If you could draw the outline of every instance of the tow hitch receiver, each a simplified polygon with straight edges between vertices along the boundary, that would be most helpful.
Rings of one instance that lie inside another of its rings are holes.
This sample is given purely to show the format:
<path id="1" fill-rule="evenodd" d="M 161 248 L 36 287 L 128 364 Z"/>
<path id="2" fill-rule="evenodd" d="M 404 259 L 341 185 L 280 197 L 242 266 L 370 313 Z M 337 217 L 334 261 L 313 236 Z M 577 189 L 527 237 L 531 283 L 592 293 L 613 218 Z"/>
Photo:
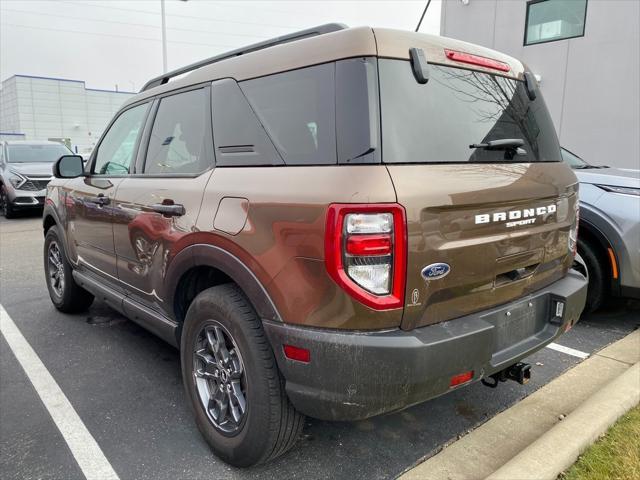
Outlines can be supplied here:
<path id="1" fill-rule="evenodd" d="M 507 373 L 507 377 L 512 380 L 516 381 L 522 385 L 528 383 L 531 377 L 531 365 L 521 362 L 519 362 L 508 369 Z"/>
<path id="2" fill-rule="evenodd" d="M 504 382 L 508 380 L 513 380 L 522 385 L 528 383 L 531 377 L 531 368 L 530 364 L 520 362 L 506 369 L 496 373 L 487 378 L 482 379 L 483 384 L 491 388 L 496 388 L 500 382 Z"/>

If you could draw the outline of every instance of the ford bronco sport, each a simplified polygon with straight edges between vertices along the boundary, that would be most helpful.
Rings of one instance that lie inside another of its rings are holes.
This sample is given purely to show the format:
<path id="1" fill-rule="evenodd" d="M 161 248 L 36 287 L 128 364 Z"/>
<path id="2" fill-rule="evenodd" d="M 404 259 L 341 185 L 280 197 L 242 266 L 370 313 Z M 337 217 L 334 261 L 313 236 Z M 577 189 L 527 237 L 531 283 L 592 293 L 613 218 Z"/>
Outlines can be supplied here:
<path id="1" fill-rule="evenodd" d="M 247 466 L 277 457 L 294 445 L 306 415 L 327 420 L 355 420 L 395 411 L 480 380 L 493 384 L 510 377 L 525 381 L 529 372 L 520 360 L 552 341 L 577 321 L 585 303 L 586 279 L 572 267 L 576 247 L 578 188 L 575 175 L 561 159 L 557 136 L 534 78 L 521 62 L 497 52 L 451 39 L 393 30 L 331 24 L 279 38 L 193 64 L 152 80 L 120 110 L 104 133 L 85 169 L 79 156 L 62 156 L 54 166 L 55 179 L 48 187 L 44 217 L 46 279 L 53 304 L 64 313 L 87 309 L 95 296 L 180 349 L 184 387 L 200 431 L 218 456 L 236 466 Z"/>

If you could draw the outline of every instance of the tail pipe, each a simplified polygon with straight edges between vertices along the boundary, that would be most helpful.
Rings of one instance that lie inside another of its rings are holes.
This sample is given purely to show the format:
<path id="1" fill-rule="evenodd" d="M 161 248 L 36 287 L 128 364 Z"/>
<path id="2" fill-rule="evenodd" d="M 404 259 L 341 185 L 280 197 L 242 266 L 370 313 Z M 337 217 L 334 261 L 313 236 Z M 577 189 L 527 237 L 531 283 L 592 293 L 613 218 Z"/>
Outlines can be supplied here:
<path id="1" fill-rule="evenodd" d="M 528 383 L 531 377 L 531 364 L 520 362 L 513 365 L 488 377 L 481 380 L 483 384 L 491 388 L 496 388 L 500 382 L 504 382 L 508 380 L 512 380 L 517 382 L 522 385 Z"/>

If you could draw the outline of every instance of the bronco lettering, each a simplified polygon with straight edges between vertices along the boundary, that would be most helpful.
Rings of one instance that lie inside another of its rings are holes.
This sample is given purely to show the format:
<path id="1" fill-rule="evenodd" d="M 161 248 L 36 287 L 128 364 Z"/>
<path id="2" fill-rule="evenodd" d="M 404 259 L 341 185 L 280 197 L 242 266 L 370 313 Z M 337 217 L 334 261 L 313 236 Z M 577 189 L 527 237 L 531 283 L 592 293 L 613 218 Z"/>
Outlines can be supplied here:
<path id="1" fill-rule="evenodd" d="M 534 209 L 532 208 L 521 210 L 513 210 L 506 212 L 496 212 L 492 214 L 481 214 L 475 215 L 475 224 L 485 224 L 502 221 L 511 220 L 517 220 L 521 218 L 525 218 L 555 213 L 557 209 L 556 204 L 549 204 L 551 205 L 538 207 Z M 507 222 L 505 227 L 510 227 L 535 223 L 535 218 L 531 218 L 527 220 Z"/>

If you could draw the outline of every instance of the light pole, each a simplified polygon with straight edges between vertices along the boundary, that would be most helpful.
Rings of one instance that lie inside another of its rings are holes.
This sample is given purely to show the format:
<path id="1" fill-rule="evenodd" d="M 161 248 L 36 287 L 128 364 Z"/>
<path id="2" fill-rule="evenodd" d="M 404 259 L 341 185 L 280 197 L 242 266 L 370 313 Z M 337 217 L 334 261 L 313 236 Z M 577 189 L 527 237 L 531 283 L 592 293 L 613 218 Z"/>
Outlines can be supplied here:
<path id="1" fill-rule="evenodd" d="M 167 50 L 166 27 L 165 4 L 165 0 L 160 0 L 161 7 L 162 43 L 163 65 L 163 73 L 167 73 L 168 69 L 167 62 Z M 180 0 L 185 2 L 189 0 L 187 0 Z"/>
<path id="2" fill-rule="evenodd" d="M 163 65 L 163 73 L 167 73 L 167 51 L 166 30 L 165 7 L 165 0 L 160 0 L 161 6 L 161 13 L 162 35 L 162 43 Z"/>

